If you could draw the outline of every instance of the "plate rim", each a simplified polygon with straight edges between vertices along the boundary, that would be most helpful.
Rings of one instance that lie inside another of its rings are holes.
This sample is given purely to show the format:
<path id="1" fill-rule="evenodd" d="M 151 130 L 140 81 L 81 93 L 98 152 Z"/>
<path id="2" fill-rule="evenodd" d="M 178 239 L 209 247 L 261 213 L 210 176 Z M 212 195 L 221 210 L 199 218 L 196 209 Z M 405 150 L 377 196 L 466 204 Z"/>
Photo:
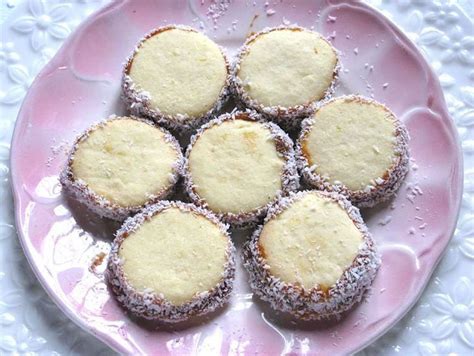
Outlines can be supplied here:
<path id="1" fill-rule="evenodd" d="M 34 262 L 35 260 L 32 255 L 32 251 L 27 246 L 27 239 L 23 233 L 21 226 L 20 213 L 21 198 L 20 196 L 21 184 L 16 182 L 15 165 L 16 167 L 15 148 L 18 140 L 19 120 L 26 108 L 25 103 L 33 91 L 34 86 L 47 74 L 51 67 L 55 67 L 55 63 L 62 53 L 75 39 L 89 24 L 94 22 L 105 13 L 121 6 L 130 0 L 114 0 L 100 8 L 88 17 L 67 37 L 55 54 L 40 71 L 33 80 L 23 100 L 17 115 L 10 145 L 11 147 L 9 159 L 10 159 L 10 179 L 13 196 L 13 205 L 15 225 L 18 239 L 29 265 L 42 288 L 60 310 L 76 325 L 81 329 L 103 342 L 113 350 L 118 353 L 122 353 L 126 351 L 105 333 L 97 332 L 87 322 L 76 315 L 61 299 L 56 292 L 54 293 L 43 273 L 44 266 L 40 266 Z"/>
<path id="2" fill-rule="evenodd" d="M 20 119 L 26 109 L 25 103 L 36 85 L 50 70 L 56 67 L 55 62 L 85 28 L 109 11 L 113 11 L 132 0 L 114 0 L 97 10 L 84 20 L 66 39 L 55 54 L 36 76 L 32 82 L 23 100 L 16 118 L 10 146 L 10 183 L 13 195 L 13 206 L 15 225 L 18 239 L 29 265 L 46 293 L 64 314 L 72 321 L 83 330 L 97 338 L 118 353 L 128 352 L 122 345 L 105 333 L 90 325 L 87 321 L 77 316 L 50 286 L 44 267 L 36 263 L 31 250 L 27 246 L 29 240 L 23 233 L 20 212 L 22 182 L 17 182 L 16 167 L 16 148 L 20 140 L 18 132 Z M 459 217 L 464 187 L 464 158 L 460 138 L 451 115 L 448 110 L 444 93 L 437 75 L 425 57 L 417 46 L 395 22 L 381 11 L 367 2 L 354 0 L 339 0 L 336 4 L 355 4 L 374 13 L 386 23 L 395 34 L 401 38 L 421 61 L 435 85 L 435 91 L 441 94 L 438 98 L 443 116 L 452 120 L 443 120 L 448 126 L 456 144 L 458 163 L 457 167 L 459 192 L 455 200 L 455 212 L 450 222 L 449 237 L 425 279 L 424 283 L 420 284 L 414 298 L 407 305 L 403 305 L 403 311 L 385 328 L 376 333 L 364 343 L 350 350 L 350 354 L 356 353 L 367 347 L 392 329 L 416 304 L 425 290 L 442 258 L 445 254 L 454 234 Z"/>
<path id="3" fill-rule="evenodd" d="M 457 149 L 457 156 L 459 160 L 458 171 L 458 183 L 460 188 L 458 193 L 456 211 L 447 241 L 425 280 L 418 292 L 411 302 L 405 308 L 393 322 L 384 330 L 374 335 L 373 338 L 353 351 L 354 354 L 362 350 L 379 339 L 388 332 L 402 319 L 409 313 L 420 299 L 423 293 L 426 289 L 435 271 L 446 253 L 449 245 L 453 238 L 460 214 L 464 189 L 464 159 L 461 141 L 452 116 L 449 112 L 444 93 L 438 76 L 428 61 L 418 47 L 407 35 L 404 30 L 391 19 L 374 6 L 364 1 L 350 0 L 342 0 L 342 2 L 352 3 L 356 2 L 374 12 L 388 23 L 398 36 L 400 36 L 406 43 L 410 45 L 410 49 L 414 51 L 416 55 L 422 58 L 422 62 L 425 66 L 433 80 L 436 87 L 435 89 L 441 93 L 440 97 L 441 103 L 440 107 L 443 111 L 446 117 L 449 118 L 449 126 L 453 134 Z"/>

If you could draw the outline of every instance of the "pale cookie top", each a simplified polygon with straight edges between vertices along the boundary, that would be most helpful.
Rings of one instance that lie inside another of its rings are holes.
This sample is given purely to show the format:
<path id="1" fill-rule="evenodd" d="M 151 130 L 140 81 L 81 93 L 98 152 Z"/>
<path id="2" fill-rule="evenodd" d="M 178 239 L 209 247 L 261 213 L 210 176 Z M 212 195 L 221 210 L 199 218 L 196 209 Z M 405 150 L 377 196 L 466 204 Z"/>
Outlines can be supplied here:
<path id="1" fill-rule="evenodd" d="M 240 119 L 235 119 L 222 122 L 203 131 L 192 147 L 189 157 L 189 168 L 197 194 L 207 202 L 210 209 L 220 213 L 235 213 L 250 212 L 271 202 L 282 188 L 282 178 L 285 162 L 284 157 L 278 152 L 270 129 L 262 123 Z"/>
<path id="2" fill-rule="evenodd" d="M 238 77 L 242 80 L 244 88 L 250 98 L 265 106 L 279 106 L 288 108 L 298 105 L 305 105 L 323 98 L 327 90 L 331 85 L 334 79 L 334 72 L 337 65 L 337 56 L 333 47 L 317 33 L 301 29 L 287 29 L 273 30 L 259 35 L 249 43 L 247 43 L 247 48 L 240 61 L 240 68 L 237 73 Z"/>
<path id="3" fill-rule="evenodd" d="M 71 167 L 74 178 L 83 180 L 93 192 L 106 198 L 111 202 L 125 207 L 142 205 L 149 200 L 152 195 L 158 195 L 172 184 L 170 177 L 173 173 L 173 167 L 179 159 L 180 155 L 175 146 L 166 140 L 165 133 L 158 128 L 140 121 L 129 118 L 121 118 L 109 121 L 89 132 L 88 136 L 77 144 L 74 154 Z"/>
<path id="4" fill-rule="evenodd" d="M 363 236 L 345 210 L 336 202 L 313 191 L 305 195 L 300 199 L 292 203 L 282 212 L 267 222 L 263 227 L 258 244 L 262 255 L 269 267 L 271 274 L 287 283 L 300 285 L 307 290 L 317 286 L 324 291 L 330 288 L 342 275 L 345 269 L 349 267 L 357 256 L 359 248 L 363 242 Z"/>
<path id="5" fill-rule="evenodd" d="M 393 165 L 399 153 L 396 152 L 396 117 L 384 106 L 376 102 L 356 97 L 349 97 L 332 100 L 315 112 L 310 130 L 305 136 L 301 142 L 303 153 L 310 166 L 315 166 L 315 173 L 327 177 L 332 184 L 341 183 L 351 190 L 362 190 L 369 185 L 374 185 L 374 181 L 378 178 L 384 178 L 387 172 Z"/>
<path id="6" fill-rule="evenodd" d="M 180 115 L 187 115 L 191 117 L 199 117 L 205 114 L 214 107 L 225 85 L 228 72 L 225 58 L 217 44 L 201 33 L 191 30 L 176 28 L 170 28 L 152 35 L 141 43 L 128 68 L 128 74 L 138 90 L 143 90 L 149 94 L 151 101 L 152 109 L 157 109 L 163 114 L 173 116 Z"/>
<path id="7" fill-rule="evenodd" d="M 128 236 L 124 240 L 119 249 L 119 255 L 123 262 L 123 270 L 126 278 L 130 285 L 138 291 L 147 291 L 163 295 L 165 299 L 176 305 L 180 305 L 190 301 L 197 293 L 209 291 L 216 286 L 222 278 L 227 260 L 226 250 L 228 245 L 228 238 L 216 224 L 202 215 L 181 210 L 176 207 L 170 207 L 146 221 Z"/>

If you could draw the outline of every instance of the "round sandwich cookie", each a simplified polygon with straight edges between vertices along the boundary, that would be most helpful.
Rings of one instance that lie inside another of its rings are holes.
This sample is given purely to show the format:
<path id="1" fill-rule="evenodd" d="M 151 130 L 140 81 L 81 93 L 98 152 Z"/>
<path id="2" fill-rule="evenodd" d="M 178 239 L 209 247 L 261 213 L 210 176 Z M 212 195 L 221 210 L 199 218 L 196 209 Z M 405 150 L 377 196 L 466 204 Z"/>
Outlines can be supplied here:
<path id="1" fill-rule="evenodd" d="M 65 190 L 78 200 L 86 205 L 98 215 L 120 221 L 137 212 L 144 206 L 166 198 L 173 193 L 175 185 L 182 173 L 184 164 L 184 159 L 178 142 L 169 132 L 149 121 L 132 117 L 112 117 L 107 120 L 91 127 L 76 140 L 70 154 L 65 168 L 61 174 L 60 180 Z"/>
<path id="2" fill-rule="evenodd" d="M 277 27 L 264 30 L 249 37 L 238 54 L 236 63 L 233 69 L 232 88 L 242 105 L 264 114 L 268 118 L 290 129 L 298 126 L 301 118 L 308 115 L 314 111 L 316 102 L 328 96 L 333 92 L 339 65 L 337 53 L 330 43 L 318 33 L 299 27 Z"/>
<path id="3" fill-rule="evenodd" d="M 306 182 L 316 189 L 339 192 L 347 196 L 357 207 L 371 207 L 391 197 L 399 187 L 407 173 L 409 164 L 408 135 L 406 128 L 387 107 L 373 100 L 358 96 L 344 96 L 330 100 L 319 107 L 312 116 L 304 120 L 297 146 L 299 167 Z"/>
<path id="4" fill-rule="evenodd" d="M 136 215 L 128 219 L 117 233 L 113 243 L 108 264 L 107 277 L 118 300 L 124 307 L 136 315 L 148 319 L 155 319 L 167 322 L 179 322 L 194 316 L 206 314 L 225 304 L 231 294 L 235 272 L 235 264 L 234 259 L 235 249 L 228 233 L 228 226 L 221 223 L 215 215 L 202 208 L 176 201 L 162 201 L 154 205 L 148 207 Z"/>
<path id="5" fill-rule="evenodd" d="M 316 191 L 301 191 L 282 199 L 269 210 L 263 225 L 259 226 L 244 247 L 244 264 L 250 275 L 250 284 L 255 293 L 263 300 L 268 302 L 275 310 L 287 312 L 302 320 L 314 320 L 340 317 L 341 313 L 350 309 L 363 298 L 365 292 L 373 282 L 380 263 L 372 238 L 357 209 L 341 194 Z"/>
<path id="6" fill-rule="evenodd" d="M 192 138 L 186 152 L 186 160 L 184 177 L 186 191 L 195 204 L 208 208 L 226 221 L 236 227 L 244 227 L 258 222 L 265 214 L 269 206 L 279 198 L 298 188 L 299 183 L 292 141 L 277 125 L 262 121 L 257 113 L 251 111 L 227 113 L 201 127 Z"/>
<path id="7" fill-rule="evenodd" d="M 214 113 L 220 109 L 228 95 L 228 87 L 230 83 L 230 67 L 227 59 L 223 51 L 217 44 L 201 33 L 189 27 L 171 25 L 155 29 L 141 40 L 125 65 L 122 85 L 124 97 L 133 114 L 145 116 L 150 118 L 170 129 L 183 130 L 189 130 L 198 127 Z"/>

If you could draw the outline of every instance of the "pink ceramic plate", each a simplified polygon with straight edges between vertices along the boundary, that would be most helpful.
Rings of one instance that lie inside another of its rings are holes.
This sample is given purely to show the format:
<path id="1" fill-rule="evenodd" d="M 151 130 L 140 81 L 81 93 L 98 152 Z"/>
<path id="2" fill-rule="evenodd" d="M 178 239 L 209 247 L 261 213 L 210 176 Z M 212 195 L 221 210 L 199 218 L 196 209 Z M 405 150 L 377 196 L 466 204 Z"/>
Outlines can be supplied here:
<path id="1" fill-rule="evenodd" d="M 417 300 L 448 243 L 455 227 L 462 189 L 462 162 L 455 129 L 447 111 L 438 80 L 414 45 L 392 24 L 378 12 L 359 2 L 317 1 L 300 1 L 296 6 L 278 1 L 276 5 L 243 1 L 218 5 L 193 1 L 122 1 L 113 2 L 86 21 L 67 42 L 34 82 L 20 112 L 13 138 L 11 163 L 18 229 L 24 250 L 39 279 L 55 301 L 70 318 L 118 351 L 124 353 L 187 353 L 194 352 L 278 354 L 284 352 L 328 354 L 353 352 L 365 346 L 390 328 Z M 407 125 L 411 136 L 410 147 L 413 160 L 409 176 L 397 196 L 390 204 L 363 213 L 384 257 L 370 297 L 338 323 L 325 324 L 295 323 L 275 314 L 251 295 L 243 269 L 238 270 L 235 292 L 229 305 L 207 318 L 171 328 L 134 320 L 121 309 L 110 293 L 103 279 L 104 261 L 116 226 L 96 219 L 89 213 L 63 197 L 57 177 L 65 162 L 65 152 L 76 135 L 92 124 L 112 114 L 124 112 L 119 97 L 122 64 L 140 37 L 154 27 L 172 23 L 187 24 L 203 30 L 233 53 L 248 34 L 268 26 L 293 23 L 316 29 L 330 38 L 340 51 L 343 65 L 339 93 L 357 93 L 374 97 L 388 105 Z"/>

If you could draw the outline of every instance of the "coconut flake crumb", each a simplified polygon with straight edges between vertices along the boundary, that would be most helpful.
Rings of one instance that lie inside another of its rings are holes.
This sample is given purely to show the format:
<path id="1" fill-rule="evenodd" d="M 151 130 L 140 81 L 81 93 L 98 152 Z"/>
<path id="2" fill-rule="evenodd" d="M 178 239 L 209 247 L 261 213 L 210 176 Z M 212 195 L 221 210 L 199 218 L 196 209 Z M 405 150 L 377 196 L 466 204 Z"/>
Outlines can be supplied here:
<path id="1" fill-rule="evenodd" d="M 51 167 L 51 164 L 54 159 L 53 157 L 48 157 L 46 164 L 46 165 L 48 168 Z"/>
<path id="2" fill-rule="evenodd" d="M 406 198 L 412 203 L 414 203 L 415 198 L 418 196 L 423 195 L 423 191 L 422 190 L 419 186 L 418 183 L 408 183 L 406 189 L 407 189 L 407 193 Z"/>
<path id="3" fill-rule="evenodd" d="M 389 215 L 379 221 L 378 224 L 382 226 L 384 226 L 388 224 L 392 221 L 392 217 L 393 216 Z"/>
<path id="4" fill-rule="evenodd" d="M 217 20 L 225 14 L 231 2 L 231 0 L 213 0 L 206 13 L 207 17 L 211 19 L 215 25 L 217 24 Z"/>
<path id="5" fill-rule="evenodd" d="M 353 51 L 355 55 L 358 55 L 359 51 L 358 47 L 354 48 L 354 49 Z"/>
<path id="6" fill-rule="evenodd" d="M 51 150 L 54 156 L 56 156 L 61 153 L 67 153 L 69 148 L 69 144 L 68 141 L 64 140 L 62 140 L 58 145 L 52 146 L 51 145 Z"/>
<path id="7" fill-rule="evenodd" d="M 266 14 L 267 16 L 271 16 L 275 14 L 277 12 L 273 9 L 270 8 L 266 10 Z"/>
<path id="8" fill-rule="evenodd" d="M 385 181 L 385 180 L 379 177 L 378 176 L 375 180 L 375 183 L 378 185 L 382 185 Z"/>

